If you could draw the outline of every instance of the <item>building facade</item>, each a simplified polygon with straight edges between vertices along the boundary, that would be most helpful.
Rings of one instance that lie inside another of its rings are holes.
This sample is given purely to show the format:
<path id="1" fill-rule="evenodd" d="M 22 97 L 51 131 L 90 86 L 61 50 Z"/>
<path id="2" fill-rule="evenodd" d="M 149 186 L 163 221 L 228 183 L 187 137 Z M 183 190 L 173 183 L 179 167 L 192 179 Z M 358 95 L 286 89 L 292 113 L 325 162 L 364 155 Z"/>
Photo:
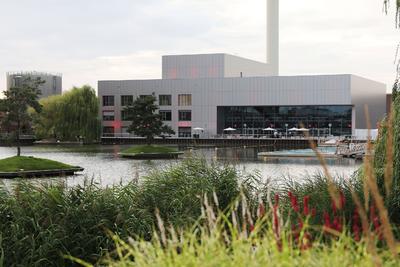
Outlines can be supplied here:
<path id="1" fill-rule="evenodd" d="M 307 127 L 312 135 L 351 135 L 355 129 L 367 129 L 365 105 L 369 107 L 369 116 L 373 129 L 386 112 L 386 88 L 384 84 L 353 75 L 269 76 L 260 76 L 260 71 L 265 70 L 267 64 L 227 55 L 217 54 L 213 55 L 173 56 L 163 57 L 163 79 L 149 80 L 98 81 L 98 93 L 101 103 L 101 113 L 104 136 L 125 136 L 130 122 L 126 120 L 125 107 L 138 97 L 154 94 L 158 100 L 159 110 L 165 123 L 174 129 L 178 137 L 191 137 L 195 132 L 195 128 L 202 129 L 202 136 L 211 137 L 222 134 L 226 128 L 234 128 L 237 134 L 257 135 L 262 134 L 264 128 L 273 128 L 283 133 L 294 127 L 298 128 Z M 235 60 L 225 60 L 231 58 Z"/>
<path id="2" fill-rule="evenodd" d="M 29 77 L 33 79 L 39 78 L 45 82 L 38 87 L 41 92 L 40 98 L 45 98 L 52 95 L 58 95 L 62 94 L 62 74 L 54 74 L 42 72 L 8 72 L 7 75 L 7 91 L 12 87 L 18 86 L 23 80 Z"/>

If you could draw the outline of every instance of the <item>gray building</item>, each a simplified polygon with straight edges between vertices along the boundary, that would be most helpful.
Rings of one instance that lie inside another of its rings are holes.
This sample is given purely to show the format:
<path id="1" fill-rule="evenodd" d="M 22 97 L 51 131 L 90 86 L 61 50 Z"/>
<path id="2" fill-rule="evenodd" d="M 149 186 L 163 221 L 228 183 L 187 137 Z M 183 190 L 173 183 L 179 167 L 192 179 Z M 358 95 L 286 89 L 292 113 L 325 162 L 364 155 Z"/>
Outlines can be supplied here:
<path id="1" fill-rule="evenodd" d="M 43 72 L 38 72 L 32 71 L 34 72 L 11 72 L 7 73 L 7 89 L 8 91 L 11 87 L 18 86 L 20 82 L 26 78 L 30 77 L 33 79 L 40 78 L 44 83 L 39 86 L 41 93 L 40 98 L 45 98 L 52 95 L 58 95 L 62 94 L 62 74 L 55 74 Z"/>
<path id="2" fill-rule="evenodd" d="M 167 56 L 163 57 L 163 79 L 147 80 L 99 81 L 98 92 L 101 102 L 103 133 L 107 135 L 125 135 L 129 122 L 125 120 L 123 108 L 137 97 L 154 94 L 156 95 L 164 121 L 174 129 L 179 137 L 190 137 L 196 128 L 203 128 L 203 136 L 210 137 L 222 134 L 226 128 L 234 128 L 238 134 L 261 134 L 264 128 L 271 127 L 283 132 L 290 128 L 303 126 L 310 129 L 312 135 L 321 135 L 331 133 L 335 135 L 351 135 L 355 129 L 365 129 L 367 125 L 364 109 L 365 104 L 369 107 L 371 121 L 373 128 L 386 112 L 386 88 L 384 84 L 350 74 L 336 75 L 288 76 L 260 76 L 260 72 L 266 64 L 224 54 L 202 55 Z"/>

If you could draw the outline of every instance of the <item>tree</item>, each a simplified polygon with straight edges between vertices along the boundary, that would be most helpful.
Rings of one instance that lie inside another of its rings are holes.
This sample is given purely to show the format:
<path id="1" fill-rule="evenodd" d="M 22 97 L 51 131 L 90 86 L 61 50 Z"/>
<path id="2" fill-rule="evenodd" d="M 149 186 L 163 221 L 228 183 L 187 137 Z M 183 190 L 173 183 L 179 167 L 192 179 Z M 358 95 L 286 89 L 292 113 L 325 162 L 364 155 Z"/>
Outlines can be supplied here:
<path id="1" fill-rule="evenodd" d="M 78 137 L 82 137 L 87 143 L 98 139 L 100 130 L 99 111 L 99 102 L 94 89 L 87 85 L 86 85 L 79 88 L 75 87 L 61 96 L 52 96 L 41 100 L 41 104 L 43 105 L 43 109 L 41 113 L 35 113 L 34 117 L 35 133 L 42 138 L 52 138 L 65 141 L 73 141 L 78 139 Z"/>
<path id="2" fill-rule="evenodd" d="M 150 145 L 155 136 L 159 136 L 163 134 L 176 134 L 169 126 L 163 124 L 162 119 L 160 114 L 156 113 L 158 107 L 155 103 L 157 98 L 153 95 L 150 96 L 140 97 L 135 100 L 132 105 L 125 108 L 124 111 L 127 115 L 127 119 L 132 121 L 132 124 L 129 126 L 128 131 L 142 137 L 146 137 L 148 145 Z"/>
<path id="3" fill-rule="evenodd" d="M 39 89 L 38 90 L 40 84 L 45 83 L 39 78 L 33 79 L 29 77 L 27 78 L 23 78 L 18 86 L 11 87 L 10 89 L 4 92 L 5 98 L 0 101 L 0 110 L 5 114 L 2 120 L 2 124 L 6 126 L 12 132 L 14 132 L 15 138 L 15 142 L 17 146 L 17 156 L 21 156 L 20 139 L 21 133 L 24 126 L 29 124 L 31 120 L 31 116 L 28 112 L 28 108 L 30 107 L 39 113 L 41 110 L 41 106 L 38 100 L 41 93 Z"/>

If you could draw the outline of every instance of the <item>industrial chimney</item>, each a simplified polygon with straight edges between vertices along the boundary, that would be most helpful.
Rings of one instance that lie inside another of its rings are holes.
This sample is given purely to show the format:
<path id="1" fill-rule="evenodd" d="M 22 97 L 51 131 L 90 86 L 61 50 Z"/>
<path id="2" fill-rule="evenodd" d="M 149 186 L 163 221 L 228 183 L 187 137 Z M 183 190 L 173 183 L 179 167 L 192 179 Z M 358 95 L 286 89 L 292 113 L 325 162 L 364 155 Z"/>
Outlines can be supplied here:
<path id="1" fill-rule="evenodd" d="M 267 0 L 267 43 L 266 41 L 267 47 L 267 54 L 266 52 L 267 59 L 267 63 L 270 67 L 269 71 L 271 75 L 278 76 L 279 74 L 279 0 Z"/>

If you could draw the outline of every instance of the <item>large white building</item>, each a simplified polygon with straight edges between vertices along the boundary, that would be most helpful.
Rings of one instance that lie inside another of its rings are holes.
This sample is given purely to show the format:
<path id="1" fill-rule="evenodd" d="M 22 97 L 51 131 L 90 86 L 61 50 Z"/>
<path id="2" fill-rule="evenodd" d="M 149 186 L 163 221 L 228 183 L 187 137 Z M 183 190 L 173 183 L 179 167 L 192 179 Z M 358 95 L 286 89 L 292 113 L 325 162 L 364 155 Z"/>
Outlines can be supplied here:
<path id="1" fill-rule="evenodd" d="M 135 98 L 152 94 L 156 95 L 164 122 L 172 127 L 179 137 L 191 137 L 195 128 L 203 129 L 202 136 L 211 137 L 223 133 L 224 129 L 231 127 L 241 134 L 261 134 L 263 129 L 271 127 L 285 133 L 289 128 L 305 126 L 310 130 L 312 135 L 321 135 L 331 133 L 335 135 L 351 135 L 357 129 L 365 129 L 367 126 L 364 106 L 368 105 L 373 128 L 386 112 L 386 85 L 350 74 L 336 75 L 279 76 L 279 11 L 278 0 L 267 0 L 267 53 L 268 61 L 264 63 L 226 54 L 183 55 L 163 56 L 162 61 L 162 79 L 144 80 L 98 81 L 98 92 L 101 102 L 101 111 L 103 131 L 104 136 L 125 136 L 129 124 L 124 113 L 124 107 L 130 104 Z"/>

